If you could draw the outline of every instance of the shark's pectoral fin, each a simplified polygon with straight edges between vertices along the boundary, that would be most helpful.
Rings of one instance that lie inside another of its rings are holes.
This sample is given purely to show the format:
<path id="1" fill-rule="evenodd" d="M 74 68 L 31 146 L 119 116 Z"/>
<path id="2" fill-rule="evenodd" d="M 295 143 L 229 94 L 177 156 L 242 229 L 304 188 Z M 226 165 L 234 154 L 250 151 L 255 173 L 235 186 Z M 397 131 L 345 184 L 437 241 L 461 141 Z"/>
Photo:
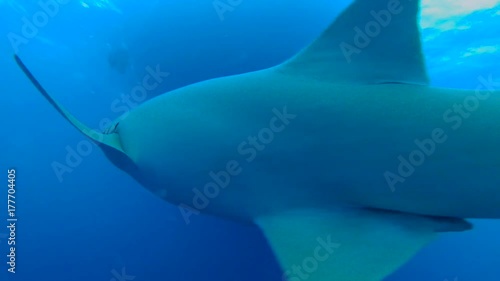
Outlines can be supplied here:
<path id="1" fill-rule="evenodd" d="M 49 95 L 48 93 L 37 80 L 17 55 L 14 55 L 14 59 L 18 65 L 24 73 L 38 90 L 51 105 L 66 119 L 75 127 L 84 134 L 99 144 L 103 144 L 109 147 L 111 147 L 121 152 L 123 152 L 119 137 L 116 133 L 104 134 L 97 131 L 91 129 L 81 122 L 70 113 L 62 106 Z"/>
<path id="2" fill-rule="evenodd" d="M 316 41 L 293 58 L 281 65 L 280 70 L 294 75 L 304 75 L 318 79 L 332 81 L 343 81 L 361 83 L 392 83 L 429 84 L 421 48 L 421 43 L 418 23 L 419 1 L 377 0 L 357 0 L 340 15 Z"/>
<path id="3" fill-rule="evenodd" d="M 469 229 L 471 225 L 459 219 L 445 219 L 429 218 L 399 213 L 369 210 L 330 211 L 308 210 L 260 218 L 256 222 L 263 231 L 276 255 L 289 281 L 299 280 L 320 281 L 351 281 L 355 280 L 370 281 L 379 281 L 394 271 L 407 261 L 418 251 L 433 239 L 438 231 L 459 230 Z"/>

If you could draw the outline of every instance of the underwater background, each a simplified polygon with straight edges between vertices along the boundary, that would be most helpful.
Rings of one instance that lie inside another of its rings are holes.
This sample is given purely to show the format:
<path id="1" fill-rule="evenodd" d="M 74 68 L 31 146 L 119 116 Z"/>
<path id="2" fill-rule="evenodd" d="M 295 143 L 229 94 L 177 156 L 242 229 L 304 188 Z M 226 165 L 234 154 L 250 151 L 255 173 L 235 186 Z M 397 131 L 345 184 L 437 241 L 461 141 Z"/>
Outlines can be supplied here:
<path id="1" fill-rule="evenodd" d="M 49 92 L 83 122 L 96 128 L 130 110 L 142 101 L 179 87 L 202 80 L 266 68 L 282 62 L 314 40 L 351 1 L 316 0 L 312 1 L 286 0 L 182 0 L 144 1 L 68 0 L 54 1 L 0 0 L 0 123 L 0 281 L 129 281 L 190 280 L 219 281 L 281 280 L 281 271 L 260 231 L 255 227 L 204 216 L 193 216 L 187 224 L 176 207 L 160 200 L 111 164 L 96 146 L 87 146 L 86 139 L 54 110 L 19 70 L 12 57 L 16 51 Z M 500 82 L 500 0 L 452 1 L 427 1 L 422 4 L 422 37 L 429 75 L 434 86 L 475 89 L 481 77 L 491 77 Z M 393 281 L 462 281 L 467 280 L 500 281 L 500 221 L 474 220 L 475 229 L 469 232 L 444 234 L 386 280 Z M 7 170 L 16 168 L 16 274 L 8 272 Z M 169 74 L 156 88 L 132 100 L 124 99 L 150 70 L 158 67 Z M 57 3 L 57 11 L 43 16 L 43 3 Z"/>

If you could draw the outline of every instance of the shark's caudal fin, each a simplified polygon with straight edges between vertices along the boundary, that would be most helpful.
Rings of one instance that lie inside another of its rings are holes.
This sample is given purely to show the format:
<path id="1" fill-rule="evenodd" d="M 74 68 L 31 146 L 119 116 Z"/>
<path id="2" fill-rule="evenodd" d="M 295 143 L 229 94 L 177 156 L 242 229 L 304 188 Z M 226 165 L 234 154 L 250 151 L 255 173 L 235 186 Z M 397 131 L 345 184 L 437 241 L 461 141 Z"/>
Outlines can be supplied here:
<path id="1" fill-rule="evenodd" d="M 118 135 L 114 133 L 108 134 L 103 134 L 89 128 L 78 120 L 56 101 L 52 98 L 36 79 L 18 56 L 14 54 L 14 59 L 20 68 L 33 84 L 52 106 L 66 119 L 75 127 L 84 134 L 99 144 L 103 144 L 113 148 L 119 151 L 123 152 Z"/>
<path id="2" fill-rule="evenodd" d="M 459 231 L 471 229 L 471 225 L 461 219 L 435 218 L 422 217 L 414 215 L 373 210 L 347 210 L 343 211 L 307 210 L 302 210 L 293 212 L 260 218 L 256 222 L 263 231 L 275 253 L 286 276 L 282 280 L 335 281 L 379 281 L 386 277 L 410 259 L 413 255 L 434 238 L 439 231 Z"/>
<path id="3" fill-rule="evenodd" d="M 307 75 L 319 79 L 331 81 L 358 83 L 389 83 L 428 84 L 428 79 L 425 68 L 424 58 L 422 53 L 418 19 L 420 1 L 414 0 L 357 0 L 347 8 L 315 42 L 291 59 L 283 64 L 281 69 L 286 72 L 301 75 Z"/>

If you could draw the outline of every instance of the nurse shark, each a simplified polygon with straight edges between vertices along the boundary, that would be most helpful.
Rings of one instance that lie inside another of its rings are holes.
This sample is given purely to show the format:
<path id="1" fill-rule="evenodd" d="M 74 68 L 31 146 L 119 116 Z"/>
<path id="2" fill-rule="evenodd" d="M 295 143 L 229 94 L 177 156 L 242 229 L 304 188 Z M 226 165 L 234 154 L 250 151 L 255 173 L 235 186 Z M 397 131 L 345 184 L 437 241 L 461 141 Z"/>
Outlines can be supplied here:
<path id="1" fill-rule="evenodd" d="M 162 199 L 179 206 L 186 219 L 196 212 L 254 224 L 261 228 L 284 272 L 284 279 L 318 281 L 382 281 L 442 232 L 469 231 L 472 227 L 467 218 L 500 218 L 500 92 L 494 89 L 500 85 L 488 77 L 479 78 L 475 91 L 430 87 L 422 52 L 418 20 L 420 1 L 356 0 L 339 15 L 317 40 L 293 57 L 281 64 L 264 70 L 209 80 L 184 87 L 151 99 L 118 120 L 104 132 L 94 131 L 82 123 L 49 95 L 16 54 L 15 59 L 29 79 L 60 114 L 84 134 L 97 143 L 112 162 Z"/>

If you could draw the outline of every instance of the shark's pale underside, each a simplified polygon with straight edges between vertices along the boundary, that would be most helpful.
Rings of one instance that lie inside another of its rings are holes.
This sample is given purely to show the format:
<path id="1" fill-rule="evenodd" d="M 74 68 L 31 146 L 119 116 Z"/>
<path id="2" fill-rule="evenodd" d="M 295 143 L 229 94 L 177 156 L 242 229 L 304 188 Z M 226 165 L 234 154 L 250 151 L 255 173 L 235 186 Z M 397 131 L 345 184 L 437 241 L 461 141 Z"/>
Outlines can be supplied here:
<path id="1" fill-rule="evenodd" d="M 477 90 L 440 89 L 429 86 L 423 58 L 417 18 L 420 1 L 372 0 L 357 0 L 341 14 L 313 44 L 283 64 L 260 71 L 206 81 L 175 90 L 148 101 L 117 121 L 105 134 L 90 130 L 48 95 L 16 55 L 18 64 L 50 103 L 80 131 L 98 143 L 111 161 L 157 195 L 192 212 L 198 211 L 235 220 L 257 223 L 266 236 L 289 281 L 380 281 L 399 267 L 436 236 L 438 232 L 469 230 L 471 226 L 465 218 L 500 218 L 500 93 L 494 91 L 491 81 L 483 77 Z M 271 128 L 274 135 L 266 144 L 250 144 L 249 137 L 263 132 L 263 128 Z M 210 186 L 214 173 L 224 184 Z M 419 165 L 402 164 L 410 156 Z"/>

